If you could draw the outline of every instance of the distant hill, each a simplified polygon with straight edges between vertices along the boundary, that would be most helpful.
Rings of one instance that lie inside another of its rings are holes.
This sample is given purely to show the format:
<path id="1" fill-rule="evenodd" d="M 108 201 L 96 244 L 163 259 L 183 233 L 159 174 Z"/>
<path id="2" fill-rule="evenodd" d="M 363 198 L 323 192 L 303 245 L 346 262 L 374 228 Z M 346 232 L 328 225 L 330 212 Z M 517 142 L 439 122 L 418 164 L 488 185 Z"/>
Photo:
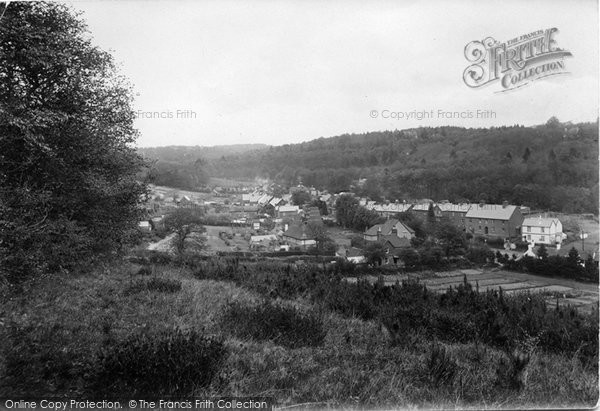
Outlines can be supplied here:
<path id="1" fill-rule="evenodd" d="M 203 160 L 195 165 L 210 177 L 233 178 L 267 177 L 285 185 L 303 184 L 336 192 L 352 189 L 359 194 L 378 200 L 399 200 L 415 198 L 431 198 L 435 200 L 501 202 L 505 200 L 534 208 L 568 212 L 598 212 L 598 123 L 561 123 L 553 117 L 546 124 L 532 127 L 516 126 L 484 128 L 438 127 L 351 134 L 318 139 L 302 143 L 278 146 L 251 145 L 214 147 L 169 147 L 143 150 L 160 150 L 160 159 L 189 164 L 200 156 Z M 367 179 L 364 185 L 356 187 L 357 179 Z"/>
<path id="2" fill-rule="evenodd" d="M 148 147 L 138 148 L 138 152 L 145 157 L 150 159 L 171 162 L 184 163 L 193 162 L 200 158 L 206 160 L 215 159 L 223 157 L 247 152 L 267 149 L 270 146 L 263 144 L 237 144 L 235 145 L 199 146 L 178 146 Z"/>

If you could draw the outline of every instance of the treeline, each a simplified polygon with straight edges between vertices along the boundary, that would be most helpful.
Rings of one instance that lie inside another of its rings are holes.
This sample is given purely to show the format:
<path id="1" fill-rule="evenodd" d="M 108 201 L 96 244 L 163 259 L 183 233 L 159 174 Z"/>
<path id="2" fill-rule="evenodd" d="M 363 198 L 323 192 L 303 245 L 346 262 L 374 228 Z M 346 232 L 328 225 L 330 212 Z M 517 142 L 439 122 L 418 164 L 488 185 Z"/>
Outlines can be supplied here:
<path id="1" fill-rule="evenodd" d="M 205 169 L 206 161 L 202 159 L 197 159 L 190 163 L 177 163 L 162 161 L 156 161 L 146 169 L 140 173 L 140 177 L 151 183 L 161 186 L 165 186 L 182 189 L 190 190 L 194 190 L 206 185 L 209 181 L 209 177 Z"/>
<path id="2" fill-rule="evenodd" d="M 421 128 L 412 130 L 379 132 L 323 138 L 299 144 L 278 146 L 239 155 L 227 156 L 209 161 L 207 168 L 210 175 L 226 177 L 259 176 L 271 178 L 284 185 L 303 184 L 336 192 L 352 189 L 358 194 L 368 196 L 375 200 L 398 200 L 418 198 L 446 199 L 454 202 L 483 200 L 489 203 L 500 203 L 505 200 L 515 204 L 564 212 L 597 212 L 598 182 L 598 123 L 561 123 L 553 117 L 546 124 L 534 127 L 515 126 L 472 129 L 452 127 Z M 359 178 L 367 178 L 367 183 L 361 186 L 352 187 Z"/>

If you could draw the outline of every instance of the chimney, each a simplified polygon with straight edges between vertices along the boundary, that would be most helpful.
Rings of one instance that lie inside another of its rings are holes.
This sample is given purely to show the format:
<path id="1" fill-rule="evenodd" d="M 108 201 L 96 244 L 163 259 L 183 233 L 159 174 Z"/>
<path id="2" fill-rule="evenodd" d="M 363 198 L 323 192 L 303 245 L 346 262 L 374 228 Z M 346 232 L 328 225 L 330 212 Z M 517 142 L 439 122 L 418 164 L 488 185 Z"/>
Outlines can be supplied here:
<path id="1" fill-rule="evenodd" d="M 507 201 L 503 201 L 502 206 L 502 208 L 506 208 L 508 206 L 508 202 Z"/>
<path id="2" fill-rule="evenodd" d="M 382 231 L 381 226 L 379 226 L 377 232 L 377 236 L 378 240 L 380 239 Z"/>
<path id="3" fill-rule="evenodd" d="M 481 207 L 481 209 L 484 205 L 484 201 L 482 200 L 480 200 L 479 207 Z"/>
<path id="4" fill-rule="evenodd" d="M 289 226 L 288 227 L 288 223 L 285 223 L 284 228 L 284 232 L 288 230 Z"/>

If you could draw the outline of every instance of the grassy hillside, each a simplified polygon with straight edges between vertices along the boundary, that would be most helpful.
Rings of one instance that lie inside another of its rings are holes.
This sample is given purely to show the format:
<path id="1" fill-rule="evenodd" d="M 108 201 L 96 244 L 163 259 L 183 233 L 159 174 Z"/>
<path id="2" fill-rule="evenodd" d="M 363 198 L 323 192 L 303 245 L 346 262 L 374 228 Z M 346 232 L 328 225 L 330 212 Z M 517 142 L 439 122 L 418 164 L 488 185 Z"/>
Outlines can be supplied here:
<path id="1" fill-rule="evenodd" d="M 428 407 L 437 408 L 474 407 L 591 407 L 598 399 L 597 363 L 582 354 L 585 348 L 553 352 L 538 345 L 533 337 L 525 340 L 518 353 L 479 341 L 455 341 L 450 336 L 434 342 L 425 329 L 398 332 L 360 314 L 361 298 L 352 298 L 358 314 L 351 315 L 324 303 L 317 303 L 301 285 L 302 275 L 289 272 L 288 276 L 264 277 L 260 272 L 284 269 L 264 263 L 226 264 L 211 260 L 184 266 L 157 256 L 131 263 L 116 261 L 97 268 L 86 274 L 57 276 L 40 280 L 26 292 L 3 301 L 0 376 L 0 395 L 66 397 L 94 392 L 102 388 L 114 396 L 121 394 L 142 397 L 146 394 L 217 396 L 271 396 L 278 405 L 306 404 L 310 407 Z M 563 321 L 581 321 L 582 317 L 568 317 Z M 528 355 L 525 366 L 519 353 Z M 541 318 L 531 316 L 530 322 Z"/>

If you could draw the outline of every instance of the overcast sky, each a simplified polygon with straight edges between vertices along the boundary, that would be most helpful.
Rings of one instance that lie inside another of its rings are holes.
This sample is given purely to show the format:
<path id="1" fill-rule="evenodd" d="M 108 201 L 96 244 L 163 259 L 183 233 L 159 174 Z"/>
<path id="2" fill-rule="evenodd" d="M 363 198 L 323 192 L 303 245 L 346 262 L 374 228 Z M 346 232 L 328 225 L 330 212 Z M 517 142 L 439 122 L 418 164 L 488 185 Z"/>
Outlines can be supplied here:
<path id="1" fill-rule="evenodd" d="M 285 144 L 348 133 L 400 129 L 422 126 L 453 125 L 476 127 L 519 124 L 530 125 L 543 123 L 554 114 L 562 121 L 595 121 L 598 115 L 598 1 L 505 1 L 263 1 L 103 1 L 67 1 L 74 9 L 83 11 L 94 43 L 104 49 L 112 51 L 124 75 L 130 79 L 137 94 L 134 108 L 144 113 L 157 112 L 174 118 L 138 118 L 136 122 L 141 134 L 138 146 L 191 145 L 213 145 L 243 143 Z M 555 38 L 558 46 L 571 52 L 573 56 L 564 60 L 567 74 L 548 77 L 512 91 L 501 93 L 499 84 L 477 89 L 466 87 L 462 73 L 469 64 L 464 55 L 464 47 L 471 41 L 492 37 L 501 42 L 529 33 L 552 27 L 560 29 Z M 456 112 L 495 111 L 495 118 L 438 118 L 439 110 Z M 435 117 L 421 120 L 381 118 L 393 112 L 414 111 L 434 111 Z M 177 118 L 178 111 L 191 110 L 187 118 Z"/>

